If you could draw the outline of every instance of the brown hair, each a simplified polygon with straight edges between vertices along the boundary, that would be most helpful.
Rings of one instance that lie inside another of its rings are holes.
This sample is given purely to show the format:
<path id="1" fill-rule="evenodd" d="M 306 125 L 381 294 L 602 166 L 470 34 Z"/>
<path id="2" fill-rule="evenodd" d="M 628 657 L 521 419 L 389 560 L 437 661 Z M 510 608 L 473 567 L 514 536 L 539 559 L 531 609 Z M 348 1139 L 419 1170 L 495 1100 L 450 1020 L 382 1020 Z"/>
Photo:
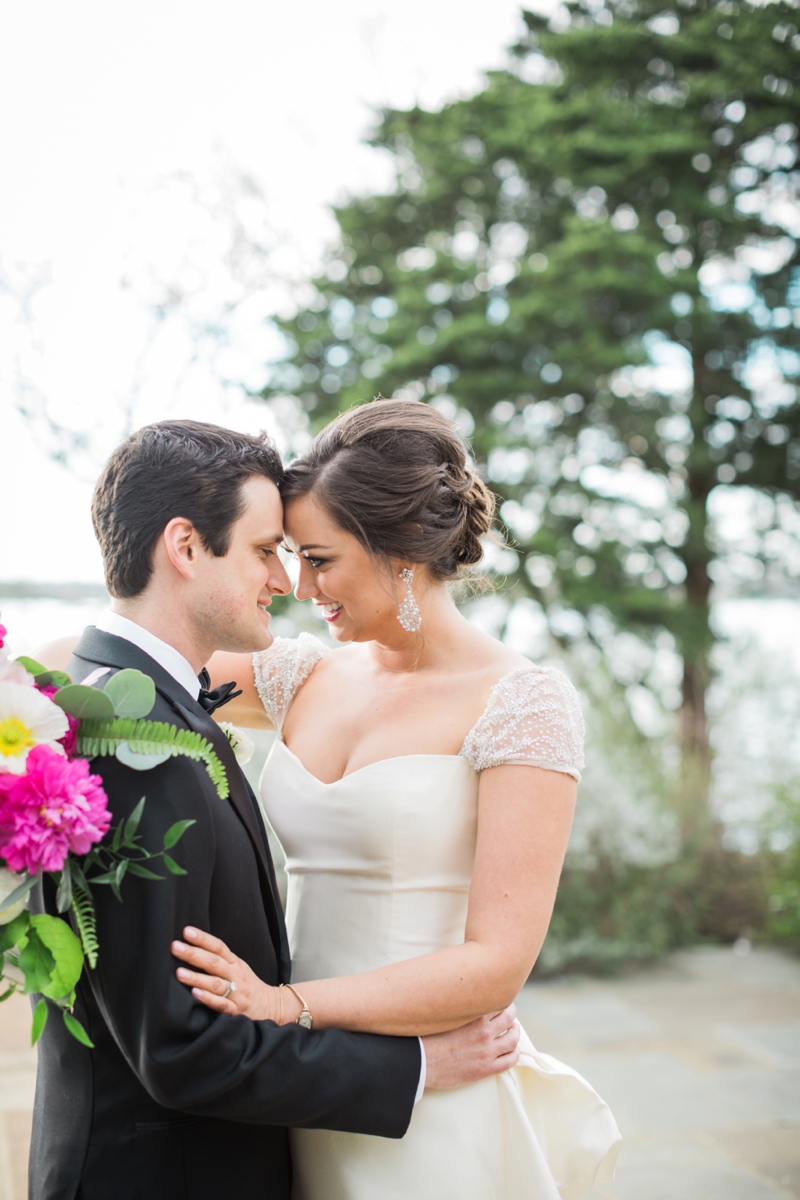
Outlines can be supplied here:
<path id="1" fill-rule="evenodd" d="M 313 492 L 339 526 L 356 537 L 369 552 L 383 559 L 393 558 L 425 565 L 436 580 L 453 580 L 482 559 L 481 538 L 491 530 L 495 499 L 469 464 L 466 444 L 450 421 L 428 405 L 414 401 L 380 399 L 350 410 L 332 422 L 319 433 L 306 452 L 288 467 L 280 490 L 285 500 Z"/>
<path id="2" fill-rule="evenodd" d="M 199 533 L 204 546 L 219 558 L 228 552 L 231 528 L 244 509 L 241 486 L 250 476 L 262 475 L 279 485 L 284 471 L 277 450 L 266 434 L 254 436 L 195 421 L 177 420 L 151 424 L 135 432 L 112 453 L 96 485 L 92 502 L 93 525 L 101 549 L 108 591 L 116 598 L 129 598 L 140 594 L 150 581 L 154 546 L 167 524 L 177 516 L 190 520 Z"/>

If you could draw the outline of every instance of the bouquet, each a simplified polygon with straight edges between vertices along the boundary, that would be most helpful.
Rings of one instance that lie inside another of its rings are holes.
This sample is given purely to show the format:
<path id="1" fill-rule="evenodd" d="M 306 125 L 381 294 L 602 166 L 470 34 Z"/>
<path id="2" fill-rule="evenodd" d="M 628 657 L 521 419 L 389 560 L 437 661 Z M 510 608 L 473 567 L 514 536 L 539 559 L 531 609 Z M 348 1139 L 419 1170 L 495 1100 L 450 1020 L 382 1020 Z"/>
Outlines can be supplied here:
<path id="1" fill-rule="evenodd" d="M 5 645 L 6 629 L 0 623 L 0 957 L 1 1003 L 17 990 L 40 995 L 33 1012 L 32 1043 L 42 1034 L 51 1004 L 61 1010 L 66 1027 L 76 1039 L 91 1048 L 91 1040 L 73 1012 L 76 986 L 86 963 L 93 970 L 99 953 L 92 889 L 105 884 L 121 902 L 121 884 L 127 873 L 151 880 L 163 879 L 153 865 L 178 875 L 186 873 L 169 853 L 194 821 L 179 820 L 164 833 L 162 847 L 154 852 L 142 846 L 137 832 L 145 802 L 144 796 L 128 818 L 113 827 L 101 778 L 90 771 L 90 759 L 111 755 L 135 770 L 148 770 L 178 754 L 202 761 L 222 800 L 229 794 L 224 768 L 208 741 L 195 732 L 146 719 L 156 700 L 154 681 L 138 670 L 124 669 L 110 675 L 104 688 L 73 684 L 66 673 L 49 670 L 25 656 L 12 660 Z M 55 883 L 58 917 L 26 912 L 27 894 L 45 874 Z"/>

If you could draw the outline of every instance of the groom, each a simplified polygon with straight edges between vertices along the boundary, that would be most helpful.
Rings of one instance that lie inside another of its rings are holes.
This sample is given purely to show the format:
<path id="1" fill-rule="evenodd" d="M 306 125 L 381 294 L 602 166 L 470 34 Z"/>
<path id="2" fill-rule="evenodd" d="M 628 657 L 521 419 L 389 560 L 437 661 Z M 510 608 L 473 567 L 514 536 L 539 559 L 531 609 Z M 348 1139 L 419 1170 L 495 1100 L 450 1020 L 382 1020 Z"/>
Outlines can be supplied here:
<path id="1" fill-rule="evenodd" d="M 197 674 L 216 649 L 248 653 L 270 645 L 267 608 L 273 596 L 291 588 L 276 551 L 282 537 L 281 462 L 270 441 L 186 420 L 145 427 L 114 451 L 94 491 L 93 518 L 114 607 L 82 635 L 69 669 L 74 680 L 103 685 L 120 668 L 135 667 L 153 678 L 158 694 L 151 718 L 195 731 L 211 741 L 227 772 L 231 798 L 221 802 L 202 765 L 181 756 L 141 774 L 108 757 L 92 765 L 102 777 L 116 824 L 130 814 L 144 793 L 146 802 L 139 830 L 144 848 L 160 848 L 164 833 L 176 820 L 194 820 L 175 853 L 188 874 L 155 882 L 126 876 L 120 904 L 106 887 L 95 888 L 100 950 L 98 965 L 78 982 L 75 1011 L 95 1046 L 83 1047 L 56 1020 L 47 1022 L 40 1044 L 30 1175 L 29 1200 L 289 1200 L 291 1179 L 287 1126 L 323 1128 L 402 1138 L 422 1087 L 453 1087 L 495 1073 L 497 1055 L 482 1021 L 450 1033 L 420 1040 L 307 1029 L 214 1014 L 177 981 L 169 944 L 188 924 L 213 932 L 270 984 L 289 981 L 289 953 L 274 873 L 259 809 L 225 737 L 210 715 L 222 697 L 204 691 Z M 41 904 L 55 913 L 54 889 L 46 879 Z"/>

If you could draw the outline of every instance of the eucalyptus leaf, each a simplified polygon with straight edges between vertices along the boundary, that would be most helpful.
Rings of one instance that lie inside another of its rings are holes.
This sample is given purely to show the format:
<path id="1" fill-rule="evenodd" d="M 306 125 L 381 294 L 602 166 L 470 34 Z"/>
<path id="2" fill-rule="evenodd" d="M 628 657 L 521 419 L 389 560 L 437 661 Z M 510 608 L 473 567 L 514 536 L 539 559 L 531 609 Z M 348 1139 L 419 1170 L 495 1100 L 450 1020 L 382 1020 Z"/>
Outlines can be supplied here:
<path id="1" fill-rule="evenodd" d="M 125 765 L 135 770 L 140 771 L 150 770 L 167 761 L 172 757 L 171 751 L 157 754 L 138 754 L 131 749 L 130 743 L 126 741 L 119 744 L 115 752 L 116 758 Z"/>
<path id="2" fill-rule="evenodd" d="M 112 702 L 103 692 L 93 688 L 78 684 L 71 684 L 59 690 L 53 698 L 53 702 L 69 715 L 82 719 L 110 719 L 114 717 L 114 707 Z"/>
<path id="3" fill-rule="evenodd" d="M 94 1048 L 94 1044 L 91 1040 L 80 1022 L 72 1014 L 65 1010 L 63 1013 L 64 1024 L 73 1037 L 81 1043 L 89 1048 Z"/>
<path id="4" fill-rule="evenodd" d="M 122 669 L 110 678 L 104 690 L 105 695 L 110 699 L 114 707 L 114 714 L 118 717 L 143 718 L 148 715 L 154 706 L 156 695 L 154 682 L 150 677 L 135 669 Z"/>
<path id="5" fill-rule="evenodd" d="M 42 997 L 37 1003 L 33 1012 L 31 1032 L 31 1045 L 35 1045 L 39 1038 L 45 1026 L 48 1015 L 47 1001 Z"/>
<path id="6" fill-rule="evenodd" d="M 80 977 L 83 965 L 83 955 L 79 939 L 65 920 L 46 914 L 36 914 L 31 917 L 31 925 L 37 936 L 53 957 L 54 965 L 50 973 L 50 979 L 47 985 L 38 989 L 46 996 L 55 999 L 67 996 L 72 992 Z"/>

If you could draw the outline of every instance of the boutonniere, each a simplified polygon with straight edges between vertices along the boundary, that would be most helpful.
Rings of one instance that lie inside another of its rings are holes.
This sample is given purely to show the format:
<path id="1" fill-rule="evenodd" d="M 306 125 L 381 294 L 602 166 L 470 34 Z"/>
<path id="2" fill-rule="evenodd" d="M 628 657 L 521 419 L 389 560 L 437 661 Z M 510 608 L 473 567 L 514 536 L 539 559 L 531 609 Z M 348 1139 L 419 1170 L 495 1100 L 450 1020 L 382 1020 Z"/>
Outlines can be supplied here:
<path id="1" fill-rule="evenodd" d="M 220 726 L 232 747 L 235 757 L 240 767 L 246 765 L 251 759 L 255 749 L 252 739 L 240 728 L 229 722 L 219 722 Z"/>

